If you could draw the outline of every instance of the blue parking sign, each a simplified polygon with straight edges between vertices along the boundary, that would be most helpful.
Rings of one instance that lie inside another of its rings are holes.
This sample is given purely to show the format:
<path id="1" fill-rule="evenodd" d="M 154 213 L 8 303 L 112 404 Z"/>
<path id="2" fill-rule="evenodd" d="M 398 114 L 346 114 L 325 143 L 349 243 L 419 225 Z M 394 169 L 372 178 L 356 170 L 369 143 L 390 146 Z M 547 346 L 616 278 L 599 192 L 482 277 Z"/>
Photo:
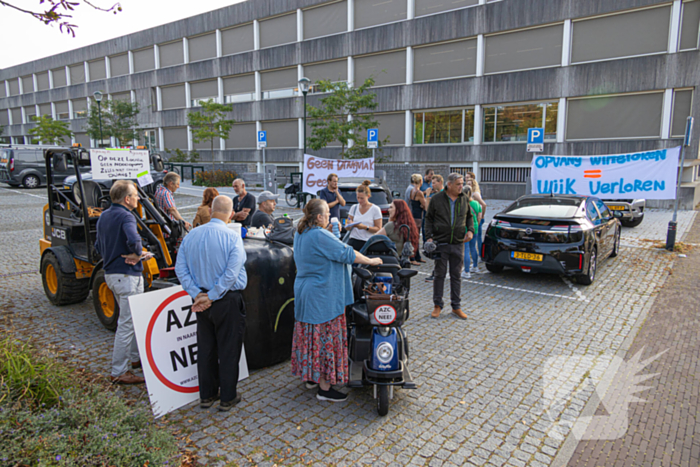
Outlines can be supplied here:
<path id="1" fill-rule="evenodd" d="M 378 129 L 368 129 L 367 132 L 367 147 L 370 148 L 377 148 L 378 146 Z"/>
<path id="2" fill-rule="evenodd" d="M 258 149 L 263 148 L 267 146 L 267 136 L 266 131 L 258 131 L 257 134 L 257 143 Z"/>
<path id="3" fill-rule="evenodd" d="M 529 144 L 544 144 L 544 128 L 528 128 L 527 143 Z"/>

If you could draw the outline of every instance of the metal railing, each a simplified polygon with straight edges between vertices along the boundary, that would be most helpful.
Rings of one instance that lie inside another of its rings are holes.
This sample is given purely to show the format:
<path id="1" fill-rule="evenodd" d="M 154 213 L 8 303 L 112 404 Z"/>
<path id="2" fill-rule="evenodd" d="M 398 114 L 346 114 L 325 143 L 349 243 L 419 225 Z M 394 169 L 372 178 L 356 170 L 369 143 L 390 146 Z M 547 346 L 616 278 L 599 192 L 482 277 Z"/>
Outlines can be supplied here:
<path id="1" fill-rule="evenodd" d="M 190 179 L 194 180 L 195 169 L 199 169 L 200 173 L 205 171 L 204 165 L 195 165 L 187 163 L 164 162 L 164 167 L 168 169 L 168 171 L 173 171 L 177 173 L 181 176 L 183 180 L 186 179 L 186 169 L 189 169 L 190 173 Z"/>

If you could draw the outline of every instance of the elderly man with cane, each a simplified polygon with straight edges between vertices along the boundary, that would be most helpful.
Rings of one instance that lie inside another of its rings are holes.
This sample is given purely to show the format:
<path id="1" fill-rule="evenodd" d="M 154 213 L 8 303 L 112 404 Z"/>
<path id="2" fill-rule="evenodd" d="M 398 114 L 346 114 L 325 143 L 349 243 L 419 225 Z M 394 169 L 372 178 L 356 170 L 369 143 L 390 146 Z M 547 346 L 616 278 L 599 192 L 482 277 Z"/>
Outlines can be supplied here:
<path id="1" fill-rule="evenodd" d="M 212 218 L 210 222 L 194 230 L 184 238 L 178 254 L 175 271 L 184 289 L 195 300 L 191 310 L 197 314 L 198 368 L 201 408 L 209 408 L 220 398 L 219 411 L 228 411 L 242 399 L 237 390 L 239 367 L 245 330 L 245 305 L 241 293 L 247 285 L 247 275 L 244 267 L 246 255 L 241 236 L 226 226 L 233 212 L 233 202 L 229 197 L 221 195 L 215 198 L 212 204 Z"/>

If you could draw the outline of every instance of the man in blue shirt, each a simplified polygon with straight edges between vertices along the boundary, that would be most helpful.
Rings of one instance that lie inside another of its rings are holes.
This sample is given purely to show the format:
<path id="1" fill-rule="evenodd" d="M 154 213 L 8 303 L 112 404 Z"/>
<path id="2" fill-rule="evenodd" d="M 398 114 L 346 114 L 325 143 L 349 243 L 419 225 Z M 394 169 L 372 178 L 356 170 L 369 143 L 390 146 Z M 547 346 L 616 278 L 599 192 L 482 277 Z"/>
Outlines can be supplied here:
<path id="1" fill-rule="evenodd" d="M 226 226 L 233 212 L 233 201 L 226 196 L 220 195 L 215 198 L 212 204 L 212 218 L 210 222 L 195 229 L 184 238 L 178 254 L 175 272 L 183 288 L 195 300 L 191 310 L 197 314 L 198 371 L 200 398 L 200 407 L 209 408 L 220 398 L 219 410 L 228 411 L 242 399 L 236 388 L 239 377 L 239 367 L 245 330 L 245 306 L 241 292 L 247 286 L 247 275 L 244 267 L 246 255 L 241 236 Z"/>
<path id="2" fill-rule="evenodd" d="M 119 180 L 114 183 L 110 190 L 111 206 L 102 213 L 96 225 L 97 230 L 95 248 L 102 255 L 105 281 L 119 305 L 119 320 L 114 343 L 112 360 L 111 381 L 118 384 L 139 384 L 144 382 L 144 378 L 135 375 L 129 370 L 141 367 L 128 298 L 129 296 L 143 293 L 143 266 L 140 260 L 149 258 L 150 254 L 143 252 L 141 238 L 138 232 L 136 221 L 131 211 L 137 207 L 139 202 L 139 196 L 133 181 Z"/>
<path id="3" fill-rule="evenodd" d="M 327 178 L 327 187 L 318 192 L 318 198 L 327 202 L 330 210 L 330 218 L 336 218 L 340 220 L 340 206 L 345 206 L 346 202 L 340 193 L 338 186 L 338 176 L 332 172 Z"/>

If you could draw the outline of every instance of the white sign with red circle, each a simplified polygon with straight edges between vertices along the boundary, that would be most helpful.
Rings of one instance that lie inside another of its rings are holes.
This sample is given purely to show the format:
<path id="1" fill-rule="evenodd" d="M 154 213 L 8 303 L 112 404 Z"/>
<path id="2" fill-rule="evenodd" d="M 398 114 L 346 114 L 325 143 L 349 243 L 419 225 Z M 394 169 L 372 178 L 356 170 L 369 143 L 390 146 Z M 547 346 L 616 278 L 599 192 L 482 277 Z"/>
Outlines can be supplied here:
<path id="1" fill-rule="evenodd" d="M 396 310 L 393 306 L 389 305 L 383 305 L 376 308 L 374 312 L 374 316 L 376 321 L 380 324 L 384 325 L 388 325 L 394 322 L 396 318 L 397 314 Z"/>
<path id="2" fill-rule="evenodd" d="M 199 390 L 197 364 L 197 314 L 191 311 L 193 300 L 180 286 L 128 297 L 145 379 L 154 416 L 159 417 L 199 399 Z M 240 379 L 245 379 L 249 375 L 244 349 L 239 363 Z"/>

